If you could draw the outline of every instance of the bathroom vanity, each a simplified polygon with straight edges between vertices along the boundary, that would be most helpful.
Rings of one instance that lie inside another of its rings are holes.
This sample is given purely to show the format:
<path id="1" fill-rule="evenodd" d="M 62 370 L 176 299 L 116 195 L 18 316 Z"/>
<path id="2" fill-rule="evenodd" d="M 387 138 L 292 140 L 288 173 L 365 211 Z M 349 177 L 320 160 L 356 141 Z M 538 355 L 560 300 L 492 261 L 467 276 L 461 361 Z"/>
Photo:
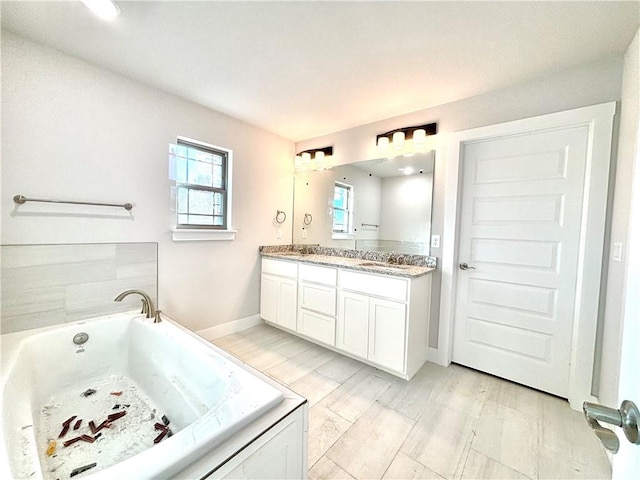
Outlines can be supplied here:
<path id="1" fill-rule="evenodd" d="M 353 258 L 296 251 L 262 251 L 261 298 L 260 315 L 267 323 L 408 380 L 414 375 L 427 359 L 429 318 L 432 266 L 373 261 L 365 255 Z"/>

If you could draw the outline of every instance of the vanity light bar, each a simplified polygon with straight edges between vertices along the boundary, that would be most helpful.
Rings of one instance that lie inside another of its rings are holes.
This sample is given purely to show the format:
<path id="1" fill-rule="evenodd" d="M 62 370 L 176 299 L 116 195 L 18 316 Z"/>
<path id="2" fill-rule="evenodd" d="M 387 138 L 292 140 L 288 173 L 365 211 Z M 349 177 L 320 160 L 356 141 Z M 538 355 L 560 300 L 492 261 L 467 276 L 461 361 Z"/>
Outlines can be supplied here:
<path id="1" fill-rule="evenodd" d="M 334 147 L 330 146 L 329 147 L 319 148 L 306 150 L 302 152 L 296 154 L 296 156 L 301 156 L 306 153 L 310 155 L 314 155 L 319 152 L 321 152 L 326 156 L 331 156 L 333 153 L 333 148 Z"/>
<path id="2" fill-rule="evenodd" d="M 398 139 L 404 136 L 403 140 L 412 140 L 415 130 L 422 130 L 425 132 L 425 136 L 433 135 L 437 134 L 437 123 L 432 123 L 421 125 L 408 127 L 398 128 L 376 136 L 376 144 L 380 144 L 379 139 L 384 138 L 388 139 L 387 141 L 383 141 L 383 143 L 388 143 L 389 140 Z"/>

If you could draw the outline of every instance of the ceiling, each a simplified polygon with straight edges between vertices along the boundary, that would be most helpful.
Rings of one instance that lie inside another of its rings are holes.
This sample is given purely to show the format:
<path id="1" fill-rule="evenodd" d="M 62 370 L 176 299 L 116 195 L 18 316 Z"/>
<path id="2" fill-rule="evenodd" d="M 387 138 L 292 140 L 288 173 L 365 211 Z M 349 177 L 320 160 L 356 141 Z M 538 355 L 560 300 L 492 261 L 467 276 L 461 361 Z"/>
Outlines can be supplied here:
<path id="1" fill-rule="evenodd" d="M 639 2 L 456 2 L 296 2 L 118 1 L 122 15 L 109 24 L 96 18 L 78 1 L 15 2 L 2 0 L 2 27 L 19 35 L 245 121 L 294 141 L 298 141 L 491 91 L 557 71 L 623 53 L 639 26 Z"/>

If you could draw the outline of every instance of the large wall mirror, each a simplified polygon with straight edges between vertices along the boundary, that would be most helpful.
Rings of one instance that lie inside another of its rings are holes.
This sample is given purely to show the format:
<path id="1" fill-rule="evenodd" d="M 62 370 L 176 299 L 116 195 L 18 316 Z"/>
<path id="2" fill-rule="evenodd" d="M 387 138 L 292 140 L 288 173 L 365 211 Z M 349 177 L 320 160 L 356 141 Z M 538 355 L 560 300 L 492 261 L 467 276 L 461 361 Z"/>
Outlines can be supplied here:
<path id="1" fill-rule="evenodd" d="M 430 151 L 408 156 L 371 160 L 342 165 L 326 170 L 299 171 L 295 173 L 293 239 L 294 244 L 317 244 L 321 246 L 413 254 L 428 255 L 431 231 L 431 216 L 435 151 Z"/>

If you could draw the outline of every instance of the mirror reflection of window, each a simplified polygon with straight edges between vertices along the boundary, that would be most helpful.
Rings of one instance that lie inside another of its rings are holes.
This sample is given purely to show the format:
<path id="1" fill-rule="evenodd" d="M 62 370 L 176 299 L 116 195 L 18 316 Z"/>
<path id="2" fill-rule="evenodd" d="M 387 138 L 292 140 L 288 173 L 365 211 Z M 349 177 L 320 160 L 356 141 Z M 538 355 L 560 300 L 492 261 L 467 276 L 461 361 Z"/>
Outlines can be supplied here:
<path id="1" fill-rule="evenodd" d="M 333 233 L 352 233 L 353 203 L 353 187 L 343 183 L 335 182 L 334 190 L 333 209 Z"/>

